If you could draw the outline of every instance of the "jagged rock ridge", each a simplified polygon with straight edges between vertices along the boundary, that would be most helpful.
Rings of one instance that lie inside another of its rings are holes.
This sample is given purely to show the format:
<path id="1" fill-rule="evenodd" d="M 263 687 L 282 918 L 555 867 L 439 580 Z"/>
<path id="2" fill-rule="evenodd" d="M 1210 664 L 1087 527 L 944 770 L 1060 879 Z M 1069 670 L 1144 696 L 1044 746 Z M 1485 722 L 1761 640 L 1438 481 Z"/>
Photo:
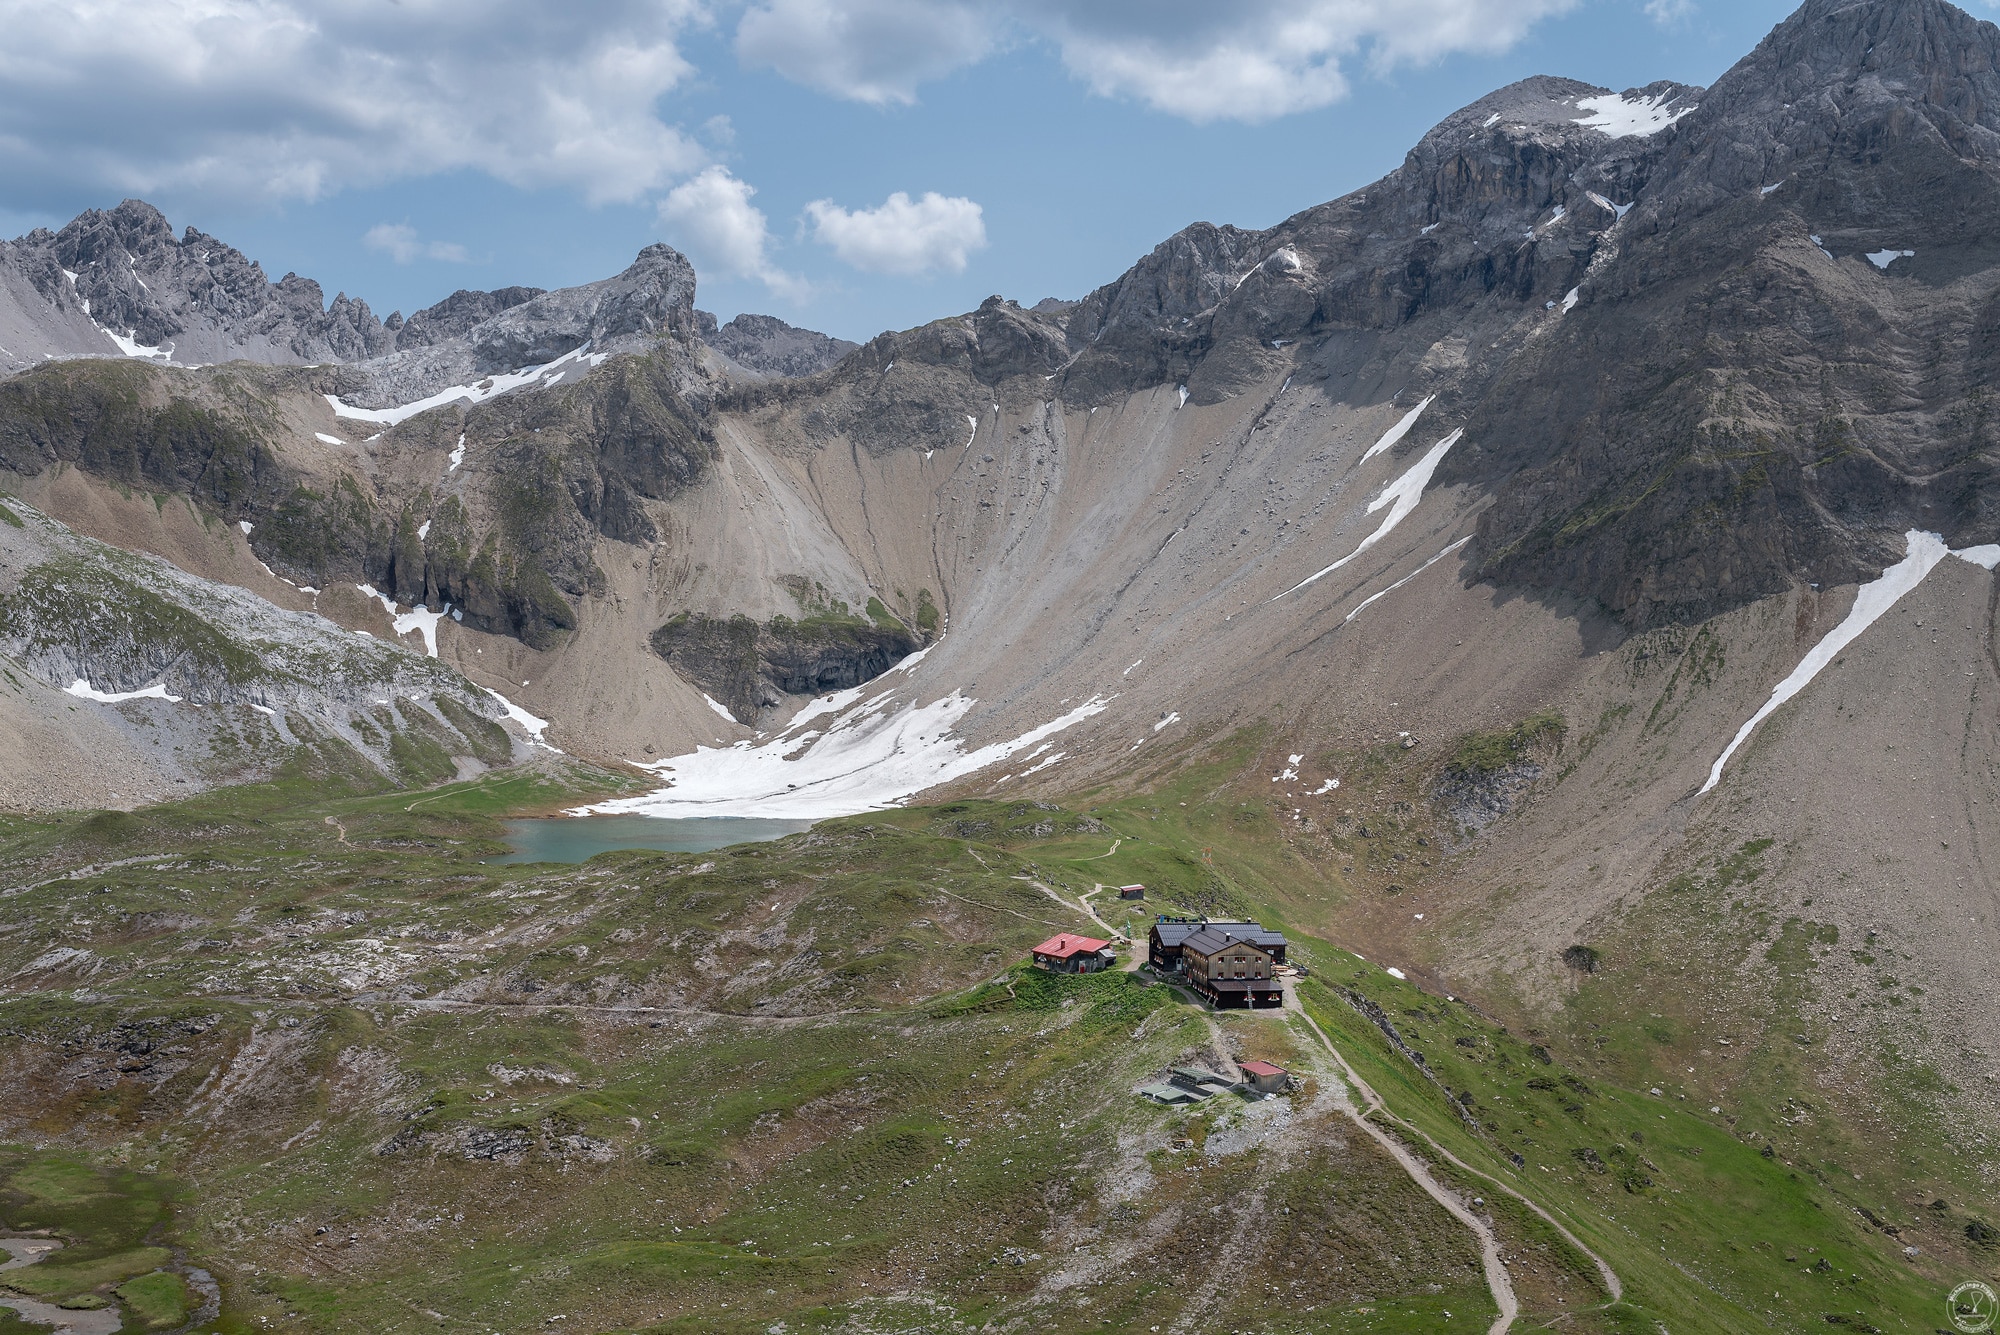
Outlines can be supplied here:
<path id="1" fill-rule="evenodd" d="M 626 271 L 607 280 L 553 292 L 530 287 L 459 291 L 406 319 L 398 312 L 381 321 L 364 301 L 339 293 L 329 305 L 316 281 L 291 273 L 272 283 L 254 260 L 191 227 L 177 238 L 162 213 L 142 200 L 127 200 L 112 210 L 89 210 L 55 233 L 42 228 L 0 247 L 0 371 L 25 369 L 51 356 L 131 356 L 186 366 L 225 361 L 353 364 L 357 406 L 377 407 L 420 399 L 444 387 L 553 360 L 586 345 L 601 353 L 631 352 L 660 337 L 692 345 L 702 334 L 692 308 L 695 275 L 683 256 L 663 245 L 647 246 Z M 762 316 L 746 315 L 732 321 L 716 346 L 761 376 L 808 374 L 830 365 L 854 345 Z"/>

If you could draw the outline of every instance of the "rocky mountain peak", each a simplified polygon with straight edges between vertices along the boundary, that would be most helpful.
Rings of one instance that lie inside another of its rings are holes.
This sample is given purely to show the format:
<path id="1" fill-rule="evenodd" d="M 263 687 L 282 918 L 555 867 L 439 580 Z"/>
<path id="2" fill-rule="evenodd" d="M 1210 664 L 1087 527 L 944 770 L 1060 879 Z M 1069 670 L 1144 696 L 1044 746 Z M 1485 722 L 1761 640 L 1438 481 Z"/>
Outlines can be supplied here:
<path id="1" fill-rule="evenodd" d="M 1659 206 L 1663 224 L 1722 205 L 1748 191 L 1799 178 L 1787 200 L 1811 216 L 1815 234 L 1856 238 L 1917 225 L 1930 235 L 1984 233 L 2000 199 L 2000 29 L 1940 0 L 1812 0 L 1777 26 L 1760 45 L 1716 82 L 1665 157 Z"/>
<path id="2" fill-rule="evenodd" d="M 79 271 L 95 262 L 114 257 L 155 260 L 178 245 L 172 228 L 163 214 L 145 201 L 129 198 L 112 210 L 89 210 L 74 219 L 53 236 L 52 249 L 65 268 Z"/>

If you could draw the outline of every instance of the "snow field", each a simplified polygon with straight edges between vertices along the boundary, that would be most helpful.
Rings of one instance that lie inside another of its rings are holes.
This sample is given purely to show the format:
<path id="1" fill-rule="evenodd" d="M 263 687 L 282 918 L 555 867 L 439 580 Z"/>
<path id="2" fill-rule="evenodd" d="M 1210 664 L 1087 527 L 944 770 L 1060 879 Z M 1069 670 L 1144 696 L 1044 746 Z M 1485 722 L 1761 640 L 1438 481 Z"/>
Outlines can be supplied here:
<path id="1" fill-rule="evenodd" d="M 1436 398 L 1432 395 L 1424 398 L 1381 436 L 1360 458 L 1363 463 L 1397 444 L 1408 432 L 1423 412 Z"/>
<path id="2" fill-rule="evenodd" d="M 571 814 L 640 814 L 665 817 L 734 816 L 815 820 L 896 806 L 919 793 L 1034 748 L 1056 734 L 1105 710 L 1110 700 L 1099 695 L 1014 738 L 969 750 L 953 729 L 978 702 L 956 690 L 927 704 L 897 703 L 894 688 L 864 701 L 865 685 L 815 700 L 796 715 L 785 733 L 759 746 L 747 741 L 723 748 L 697 747 L 693 752 L 641 766 L 661 776 L 666 786 L 651 793 L 585 807 Z M 907 658 L 883 676 L 908 672 L 928 649 Z M 1024 773 L 1048 767 L 1068 753 L 1058 751 Z M 823 731 L 803 727 L 832 716 Z"/>

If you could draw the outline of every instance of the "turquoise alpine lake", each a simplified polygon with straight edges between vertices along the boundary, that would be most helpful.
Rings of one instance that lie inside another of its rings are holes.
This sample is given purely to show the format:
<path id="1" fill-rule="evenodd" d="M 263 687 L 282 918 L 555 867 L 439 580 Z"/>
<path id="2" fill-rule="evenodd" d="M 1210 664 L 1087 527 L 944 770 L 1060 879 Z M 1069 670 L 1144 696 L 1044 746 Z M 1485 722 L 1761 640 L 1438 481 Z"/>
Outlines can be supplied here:
<path id="1" fill-rule="evenodd" d="M 493 861 L 501 863 L 576 863 L 603 852 L 636 849 L 676 852 L 704 852 L 740 843 L 774 840 L 809 829 L 813 822 L 755 818 L 667 818 L 632 815 L 523 819 L 506 821 L 507 839 L 515 851 Z"/>

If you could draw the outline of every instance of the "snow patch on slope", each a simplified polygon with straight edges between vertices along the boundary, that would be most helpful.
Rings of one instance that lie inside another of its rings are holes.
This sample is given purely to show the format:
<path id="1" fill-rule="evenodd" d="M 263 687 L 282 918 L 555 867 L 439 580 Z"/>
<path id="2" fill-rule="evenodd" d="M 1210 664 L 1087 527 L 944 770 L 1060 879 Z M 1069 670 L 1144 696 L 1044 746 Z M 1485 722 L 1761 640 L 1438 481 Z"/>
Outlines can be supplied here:
<path id="1" fill-rule="evenodd" d="M 1362 456 L 1361 462 L 1365 462 L 1397 444 L 1408 432 L 1423 412 L 1434 400 L 1436 395 L 1426 397 L 1385 432 Z"/>
<path id="2" fill-rule="evenodd" d="M 1414 571 L 1362 601 L 1343 620 L 1343 625 L 1351 622 L 1371 604 L 1402 587 L 1447 556 L 1461 548 L 1471 541 L 1471 537 L 1467 536 L 1451 544 L 1427 560 Z"/>
<path id="3" fill-rule="evenodd" d="M 1663 93 L 1653 98 L 1627 98 L 1617 93 L 1579 99 L 1576 107 L 1591 114 L 1577 119 L 1576 124 L 1599 130 L 1613 138 L 1653 135 L 1696 109 L 1693 104 L 1668 110 L 1667 104 L 1673 94 Z"/>
<path id="4" fill-rule="evenodd" d="M 100 329 L 117 347 L 124 356 L 134 358 L 164 361 L 171 361 L 171 351 L 159 347 L 143 345 L 136 341 L 136 329 L 130 335 L 123 335 L 113 330 L 100 325 Z"/>
<path id="5" fill-rule="evenodd" d="M 1631 204 L 1618 205 L 1601 194 L 1594 191 L 1586 191 L 1587 196 L 1601 207 L 1614 214 L 1614 221 L 1620 220 L 1635 206 Z"/>
<path id="6" fill-rule="evenodd" d="M 1314 582 L 1350 562 L 1388 535 L 1420 502 L 1424 490 L 1439 464 L 1464 433 L 1461 427 L 1443 438 L 1368 504 L 1366 513 L 1372 514 L 1386 506 L 1392 507 L 1382 524 L 1350 553 L 1272 598 L 1274 602 Z"/>
<path id="7" fill-rule="evenodd" d="M 562 380 L 570 368 L 584 365 L 595 367 L 607 359 L 608 354 L 591 354 L 587 344 L 550 362 L 488 377 L 470 386 L 453 386 L 420 400 L 387 409 L 371 409 L 350 405 L 336 395 L 323 396 L 338 417 L 393 426 L 434 408 L 461 401 L 476 404 L 513 390 L 538 383 L 552 384 Z"/>
<path id="8" fill-rule="evenodd" d="M 130 700 L 147 698 L 158 699 L 171 703 L 180 703 L 183 698 L 169 694 L 164 684 L 156 684 L 140 690 L 127 692 L 105 692 L 93 689 L 85 678 L 78 678 L 69 686 L 64 688 L 64 694 L 108 704 L 115 704 Z"/>
<path id="9" fill-rule="evenodd" d="M 1905 595 L 1920 585 L 1930 572 L 1948 556 L 1957 556 L 1992 571 L 2000 562 L 2000 545 L 1983 545 L 1955 551 L 1947 547 L 1939 534 L 1912 529 L 1906 532 L 1907 556 L 1858 590 L 1855 603 L 1846 618 L 1811 649 L 1790 675 L 1777 685 L 1763 706 L 1740 728 L 1714 764 L 1698 795 L 1716 788 L 1727 762 L 1761 722 L 1801 692 L 1828 664 Z"/>
<path id="10" fill-rule="evenodd" d="M 429 612 L 424 604 L 417 605 L 411 612 L 394 615 L 394 629 L 399 637 L 415 631 L 421 633 L 427 657 L 437 658 L 437 626 L 440 619 L 452 610 L 448 602 L 441 611 Z"/>
<path id="11" fill-rule="evenodd" d="M 498 692 L 487 688 L 487 693 L 503 705 L 509 718 L 523 729 L 535 744 L 560 754 L 559 750 L 544 740 L 543 734 L 549 725 L 549 721 L 537 717 Z"/>

